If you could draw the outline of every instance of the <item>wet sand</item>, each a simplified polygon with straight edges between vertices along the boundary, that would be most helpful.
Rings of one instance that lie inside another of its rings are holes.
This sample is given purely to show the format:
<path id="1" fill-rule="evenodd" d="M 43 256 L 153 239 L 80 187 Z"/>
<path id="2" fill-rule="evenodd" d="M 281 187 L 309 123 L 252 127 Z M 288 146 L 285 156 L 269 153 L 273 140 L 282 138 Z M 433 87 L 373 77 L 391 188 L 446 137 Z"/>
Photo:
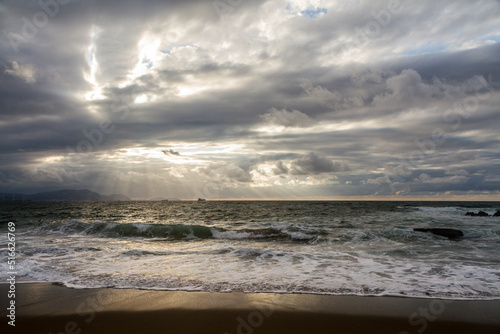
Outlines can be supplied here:
<path id="1" fill-rule="evenodd" d="M 0 284 L 1 303 L 2 333 L 47 333 L 58 334 L 109 333 L 218 333 L 222 334 L 249 333 L 350 333 L 392 333 L 396 334 L 411 333 L 500 333 L 500 300 L 486 301 L 446 301 L 424 298 L 337 296 L 298 294 L 178 292 L 125 289 L 71 289 L 47 283 L 16 284 L 16 309 L 15 328 L 8 325 L 7 309 L 9 300 L 7 296 L 8 285 Z"/>

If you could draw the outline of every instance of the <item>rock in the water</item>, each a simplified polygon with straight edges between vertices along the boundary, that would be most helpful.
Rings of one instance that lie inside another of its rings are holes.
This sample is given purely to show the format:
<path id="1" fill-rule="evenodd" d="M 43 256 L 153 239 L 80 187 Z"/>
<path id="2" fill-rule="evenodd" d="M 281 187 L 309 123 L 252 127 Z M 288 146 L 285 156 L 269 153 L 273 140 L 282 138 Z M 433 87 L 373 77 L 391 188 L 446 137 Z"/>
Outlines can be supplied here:
<path id="1" fill-rule="evenodd" d="M 500 211 L 497 210 L 495 214 L 492 215 L 494 216 L 500 216 Z"/>
<path id="2" fill-rule="evenodd" d="M 419 232 L 429 232 L 438 235 L 442 236 L 447 237 L 450 239 L 454 239 L 462 237 L 464 235 L 462 231 L 454 229 L 444 228 L 415 228 L 412 230 Z"/>
<path id="3" fill-rule="evenodd" d="M 483 211 L 480 211 L 477 213 L 469 211 L 464 215 L 471 216 L 478 216 L 485 217 L 490 216 L 489 214 Z M 497 212 L 498 214 L 498 211 Z"/>

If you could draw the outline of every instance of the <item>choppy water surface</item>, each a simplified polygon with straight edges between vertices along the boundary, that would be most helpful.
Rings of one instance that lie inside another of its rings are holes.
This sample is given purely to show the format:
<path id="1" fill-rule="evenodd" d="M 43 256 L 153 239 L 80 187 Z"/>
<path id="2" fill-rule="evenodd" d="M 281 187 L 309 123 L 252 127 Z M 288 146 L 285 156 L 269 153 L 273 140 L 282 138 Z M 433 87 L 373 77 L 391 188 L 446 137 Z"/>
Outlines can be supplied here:
<path id="1" fill-rule="evenodd" d="M 16 222 L 18 280 L 60 282 L 70 287 L 107 287 L 173 290 L 270 292 L 375 295 L 394 295 L 470 299 L 500 299 L 500 217 L 466 217 L 465 212 L 483 210 L 491 214 L 500 208 L 500 203 L 449 202 L 90 202 L 0 203 L 1 257 L 7 259 L 7 221 Z M 441 227 L 461 229 L 466 236 L 458 241 L 426 233 L 413 232 L 413 227 Z M 6 259 L 0 265 L 2 277 L 8 271 Z"/>

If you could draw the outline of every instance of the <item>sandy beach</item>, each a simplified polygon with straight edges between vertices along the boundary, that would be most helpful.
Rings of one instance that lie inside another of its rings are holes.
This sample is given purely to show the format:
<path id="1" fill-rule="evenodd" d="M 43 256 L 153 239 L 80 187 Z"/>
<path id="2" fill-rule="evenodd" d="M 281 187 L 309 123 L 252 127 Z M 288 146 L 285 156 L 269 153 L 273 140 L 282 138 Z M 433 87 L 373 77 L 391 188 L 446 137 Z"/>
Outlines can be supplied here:
<path id="1" fill-rule="evenodd" d="M 124 289 L 91 289 L 77 290 L 47 283 L 29 283 L 16 285 L 16 299 L 15 328 L 7 324 L 10 319 L 6 316 L 8 284 L 0 285 L 2 300 L 2 333 L 208 333 L 397 333 L 500 333 L 500 300 L 484 301 L 445 301 L 434 299 L 313 295 L 301 294 L 266 294 L 155 291 Z"/>

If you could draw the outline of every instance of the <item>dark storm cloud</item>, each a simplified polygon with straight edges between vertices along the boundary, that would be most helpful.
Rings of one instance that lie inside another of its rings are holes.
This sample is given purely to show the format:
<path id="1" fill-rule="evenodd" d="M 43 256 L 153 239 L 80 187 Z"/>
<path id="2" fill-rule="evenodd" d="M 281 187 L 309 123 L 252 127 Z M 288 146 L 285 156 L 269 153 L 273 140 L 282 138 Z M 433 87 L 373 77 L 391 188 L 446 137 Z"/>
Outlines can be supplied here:
<path id="1" fill-rule="evenodd" d="M 283 161 L 278 161 L 276 164 L 274 170 L 273 168 L 273 173 L 276 175 L 288 174 L 289 173 L 289 169 L 288 167 L 284 165 Z"/>
<path id="2" fill-rule="evenodd" d="M 312 175 L 324 173 L 344 172 L 349 170 L 348 166 L 339 162 L 335 162 L 327 158 L 318 156 L 316 153 L 312 152 L 301 158 L 292 162 L 292 169 L 289 173 L 296 175 Z"/>
<path id="3" fill-rule="evenodd" d="M 40 23 L 45 11 L 37 2 L 9 1 L 0 3 L 0 130 L 4 136 L 1 148 L 1 188 L 24 189 L 99 186 L 99 180 L 112 179 L 115 184 L 133 183 L 136 187 L 114 189 L 139 197 L 152 197 L 169 187 L 190 197 L 196 184 L 215 181 L 222 197 L 244 197 L 262 187 L 274 196 L 284 189 L 292 195 L 291 185 L 301 181 L 306 190 L 319 196 L 362 196 L 397 193 L 498 192 L 498 132 L 492 119 L 498 118 L 500 70 L 498 17 L 500 6 L 497 1 L 401 1 L 393 8 L 390 1 L 349 2 L 309 1 L 244 1 L 233 5 L 227 13 L 217 12 L 211 1 L 123 1 L 119 2 L 73 1 L 50 8 L 46 24 Z M 244 185 L 239 195 L 235 190 L 239 182 Z M 464 175 L 450 174 L 452 170 L 468 172 Z M 400 176 L 403 166 L 411 172 Z M 337 178 L 325 178 L 333 172 Z M 140 159 L 142 166 L 131 163 Z"/>
<path id="4" fill-rule="evenodd" d="M 181 154 L 178 152 L 173 150 L 173 149 L 170 149 L 166 150 L 162 150 L 163 153 L 168 156 L 169 155 L 179 156 Z"/>

